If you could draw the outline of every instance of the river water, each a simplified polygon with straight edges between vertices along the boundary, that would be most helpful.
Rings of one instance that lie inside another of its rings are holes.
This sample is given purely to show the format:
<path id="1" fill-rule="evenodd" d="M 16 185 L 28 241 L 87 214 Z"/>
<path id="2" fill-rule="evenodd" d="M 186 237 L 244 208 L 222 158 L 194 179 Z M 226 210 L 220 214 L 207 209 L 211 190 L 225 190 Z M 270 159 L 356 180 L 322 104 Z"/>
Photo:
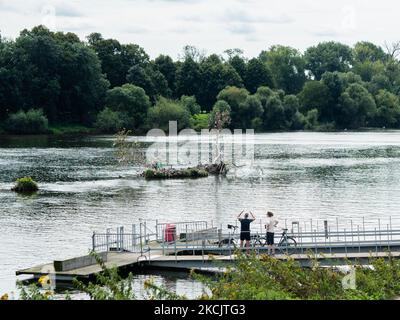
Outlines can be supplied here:
<path id="1" fill-rule="evenodd" d="M 255 136 L 255 162 L 257 169 L 239 168 L 234 174 L 222 179 L 213 177 L 197 180 L 147 181 L 137 176 L 143 168 L 138 164 L 122 165 L 117 161 L 112 137 L 106 136 L 74 137 L 20 137 L 0 136 L 0 293 L 15 291 L 15 270 L 51 261 L 86 254 L 91 245 L 91 235 L 93 231 L 103 231 L 107 228 L 136 223 L 139 218 L 171 221 L 212 220 L 221 224 L 233 221 L 238 212 L 246 208 L 259 216 L 264 214 L 267 209 L 276 212 L 279 217 L 306 219 L 344 218 L 353 217 L 400 217 L 400 131 L 371 132 L 313 133 L 300 132 L 260 134 Z M 190 297 L 201 293 L 201 288 L 197 283 L 181 275 L 164 275 L 157 277 L 157 281 Z M 21 176 L 32 176 L 39 182 L 40 192 L 33 196 L 19 196 L 10 191 L 14 181 Z M 136 277 L 139 284 L 147 276 L 140 275 Z"/>

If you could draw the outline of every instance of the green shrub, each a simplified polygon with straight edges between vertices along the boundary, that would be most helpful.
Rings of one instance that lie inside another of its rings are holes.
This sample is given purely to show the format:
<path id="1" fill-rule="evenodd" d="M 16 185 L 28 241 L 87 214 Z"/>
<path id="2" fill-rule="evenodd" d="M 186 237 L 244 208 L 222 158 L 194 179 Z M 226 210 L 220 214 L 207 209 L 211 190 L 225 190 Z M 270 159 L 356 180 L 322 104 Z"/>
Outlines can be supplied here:
<path id="1" fill-rule="evenodd" d="M 388 260 L 371 258 L 369 263 L 373 268 L 368 268 L 359 266 L 355 267 L 356 279 L 356 289 L 344 289 L 342 281 L 346 274 L 334 268 L 322 268 L 315 259 L 312 268 L 303 268 L 299 262 L 290 258 L 286 261 L 282 261 L 266 256 L 262 257 L 238 255 L 235 265 L 214 279 L 192 273 L 194 277 L 204 283 L 212 293 L 212 295 L 204 295 L 202 299 L 223 300 L 227 299 L 234 300 L 383 300 L 392 299 L 400 295 L 400 261 L 392 256 Z"/>
<path id="2" fill-rule="evenodd" d="M 10 115 L 6 122 L 6 126 L 5 128 L 7 132 L 15 134 L 42 134 L 48 132 L 48 120 L 41 109 L 31 109 L 26 112 L 22 110 L 14 114 Z"/>
<path id="3" fill-rule="evenodd" d="M 184 129 L 189 127 L 190 123 L 190 112 L 180 103 L 176 101 L 160 97 L 155 106 L 154 106 L 149 109 L 148 116 L 149 126 L 152 128 L 158 128 L 168 132 L 170 121 L 177 121 L 179 130 Z"/>
<path id="4" fill-rule="evenodd" d="M 61 124 L 57 124 L 55 125 L 50 125 L 49 128 L 49 133 L 56 135 L 86 135 L 90 134 L 95 133 L 95 129 L 87 127 L 82 125 L 76 124 L 64 124 L 66 125 Z"/>
<path id="5" fill-rule="evenodd" d="M 109 108 L 106 108 L 98 114 L 97 119 L 95 125 L 96 128 L 103 132 L 108 133 L 115 133 L 119 131 L 123 128 L 124 124 L 124 122 L 122 118 L 121 113 L 114 111 Z"/>
<path id="6" fill-rule="evenodd" d="M 203 129 L 208 129 L 209 127 L 209 121 L 210 115 L 208 114 L 194 114 L 190 119 L 190 127 L 195 130 L 197 131 L 201 131 Z"/>
<path id="7" fill-rule="evenodd" d="M 23 177 L 25 178 L 21 178 L 16 181 L 16 185 L 11 190 L 19 193 L 31 193 L 35 192 L 39 190 L 37 183 L 30 177 Z"/>
<path id="8" fill-rule="evenodd" d="M 198 104 L 195 96 L 187 96 L 183 95 L 180 100 L 180 102 L 184 108 L 188 110 L 192 116 L 193 115 L 200 114 L 201 112 L 201 108 L 199 104 Z"/>

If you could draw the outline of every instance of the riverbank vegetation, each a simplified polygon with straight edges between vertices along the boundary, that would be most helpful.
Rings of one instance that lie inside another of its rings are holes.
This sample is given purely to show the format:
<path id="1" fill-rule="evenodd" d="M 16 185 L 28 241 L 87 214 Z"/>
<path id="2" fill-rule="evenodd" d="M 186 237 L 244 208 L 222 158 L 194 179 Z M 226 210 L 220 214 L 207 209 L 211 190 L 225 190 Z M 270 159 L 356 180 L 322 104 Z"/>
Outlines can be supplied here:
<path id="1" fill-rule="evenodd" d="M 304 268 L 297 262 L 292 259 L 281 261 L 264 255 L 260 259 L 254 256 L 239 256 L 235 265 L 222 274 L 212 277 L 191 273 L 192 277 L 201 282 L 204 286 L 203 294 L 197 299 L 206 300 L 387 300 L 397 298 L 400 294 L 400 261 L 394 258 L 384 259 L 371 258 L 370 267 L 354 267 L 349 264 L 348 269 L 354 268 L 354 286 L 350 286 L 346 280 L 347 273 L 334 268 L 321 268 L 315 260 L 312 268 Z M 115 268 L 107 269 L 101 259 L 97 258 L 104 272 L 97 276 L 96 283 L 86 284 L 75 280 L 75 287 L 82 292 L 86 293 L 91 300 L 133 300 L 138 298 L 133 288 L 133 275 L 123 278 Z M 37 300 L 50 299 L 54 298 L 54 292 L 48 289 L 48 277 L 42 277 L 39 284 L 43 289 L 34 284 L 26 288 L 19 282 L 20 295 L 23 300 Z M 155 284 L 151 278 L 145 281 L 145 299 L 170 300 L 181 300 L 188 299 Z M 66 298 L 70 298 L 67 294 Z"/>
<path id="2" fill-rule="evenodd" d="M 212 119 L 213 111 L 222 107 L 229 112 L 231 120 L 227 128 L 252 128 L 258 131 L 295 130 L 330 130 L 357 129 L 365 127 L 386 128 L 400 128 L 400 63 L 397 58 L 400 53 L 400 43 L 381 47 L 369 42 L 358 42 L 352 47 L 336 42 L 322 42 L 302 52 L 290 47 L 277 45 L 267 48 L 254 58 L 246 58 L 240 49 L 228 49 L 222 55 L 213 54 L 207 55 L 195 47 L 186 46 L 177 61 L 164 54 L 152 60 L 144 49 L 135 44 L 122 44 L 116 39 L 105 39 L 100 33 L 92 33 L 84 42 L 72 33 L 52 32 L 41 25 L 30 30 L 23 30 L 15 40 L 0 38 L 0 120 L 2 131 L 21 134 L 50 132 L 47 127 L 70 126 L 94 129 L 98 132 L 115 133 L 123 128 L 134 129 L 136 133 L 143 133 L 152 128 L 168 129 L 168 121 L 176 120 L 180 129 L 189 127 L 199 130 L 213 126 Z"/>

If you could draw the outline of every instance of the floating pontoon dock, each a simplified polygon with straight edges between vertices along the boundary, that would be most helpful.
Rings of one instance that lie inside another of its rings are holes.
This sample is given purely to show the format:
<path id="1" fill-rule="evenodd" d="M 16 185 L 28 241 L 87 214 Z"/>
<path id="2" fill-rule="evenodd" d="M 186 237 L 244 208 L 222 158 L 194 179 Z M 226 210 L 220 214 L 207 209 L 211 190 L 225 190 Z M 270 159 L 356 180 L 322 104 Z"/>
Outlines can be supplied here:
<path id="1" fill-rule="evenodd" d="M 172 223 L 146 222 L 142 221 L 131 226 L 128 233 L 124 227 L 119 227 L 114 231 L 110 228 L 104 233 L 93 233 L 91 251 L 97 252 L 107 267 L 115 267 L 122 271 L 149 270 L 153 269 L 168 270 L 222 270 L 227 266 L 235 262 L 239 235 L 220 225 L 216 228 L 212 222 L 200 221 Z M 332 220 L 284 221 L 283 228 L 288 230 L 288 235 L 296 240 L 297 244 L 285 243 L 278 247 L 276 258 L 280 260 L 293 259 L 305 267 L 310 267 L 316 260 L 322 266 L 336 266 L 349 264 L 369 265 L 371 258 L 400 258 L 400 229 L 391 217 L 387 220 L 380 219 L 373 221 L 364 218 L 357 220 Z M 102 270 L 92 256 L 83 256 L 62 261 L 56 261 L 31 268 L 17 271 L 16 275 L 32 275 L 35 279 L 45 275 L 51 275 L 55 281 L 70 283 L 74 278 L 82 280 L 91 280 Z M 264 221 L 253 222 L 252 234 L 255 236 L 264 234 Z M 256 245 L 252 242 L 251 251 L 260 256 L 268 252 L 262 245 Z M 278 232 L 275 237 L 278 244 L 282 235 Z M 228 244 L 220 245 L 223 239 L 228 240 Z"/>

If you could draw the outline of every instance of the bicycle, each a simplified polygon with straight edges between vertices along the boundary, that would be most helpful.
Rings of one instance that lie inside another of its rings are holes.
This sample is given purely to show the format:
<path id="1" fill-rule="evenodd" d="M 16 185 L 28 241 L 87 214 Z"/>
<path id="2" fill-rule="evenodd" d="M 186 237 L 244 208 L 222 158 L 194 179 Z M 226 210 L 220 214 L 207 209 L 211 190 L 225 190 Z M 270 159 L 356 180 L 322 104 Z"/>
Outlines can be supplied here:
<path id="1" fill-rule="evenodd" d="M 287 254 L 288 252 L 289 247 L 292 248 L 296 248 L 297 246 L 297 242 L 293 236 L 289 236 L 288 233 L 288 229 L 282 229 L 283 231 L 281 237 L 281 238 L 278 244 L 277 249 L 282 252 L 284 251 L 283 249 L 287 250 L 286 251 Z"/>
<path id="2" fill-rule="evenodd" d="M 297 242 L 293 236 L 289 236 L 288 233 L 288 229 L 282 229 L 282 232 L 281 237 L 278 243 L 277 248 L 279 251 L 283 251 L 283 249 L 286 249 L 286 254 L 287 252 L 289 247 L 293 248 L 297 247 Z M 255 247 L 255 246 L 266 247 L 267 245 L 267 237 L 265 236 L 261 236 L 258 234 L 252 236 L 252 246 Z"/>
<path id="3" fill-rule="evenodd" d="M 237 231 L 239 227 L 237 226 L 232 225 L 228 225 L 227 227 L 229 230 L 233 230 L 233 233 L 230 234 L 228 238 L 223 239 L 217 243 L 220 248 L 225 247 L 229 247 L 233 246 L 235 250 L 239 247 L 238 246 L 236 238 L 236 231 Z"/>

